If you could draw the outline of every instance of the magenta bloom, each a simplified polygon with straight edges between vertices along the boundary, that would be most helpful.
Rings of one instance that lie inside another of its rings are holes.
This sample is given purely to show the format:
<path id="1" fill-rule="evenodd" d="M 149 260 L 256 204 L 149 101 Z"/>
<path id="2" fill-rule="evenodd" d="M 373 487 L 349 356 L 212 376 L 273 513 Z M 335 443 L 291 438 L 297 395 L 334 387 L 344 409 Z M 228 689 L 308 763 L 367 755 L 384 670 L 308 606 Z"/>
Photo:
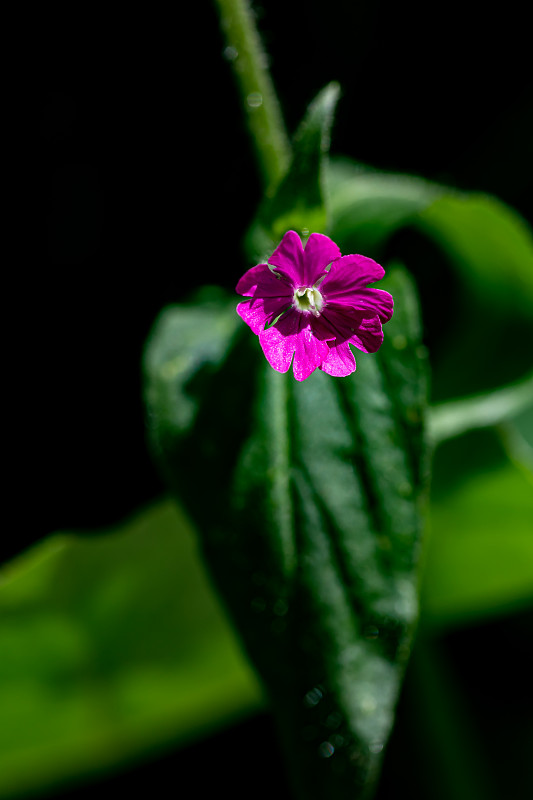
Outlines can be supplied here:
<path id="1" fill-rule="evenodd" d="M 387 291 L 366 287 L 384 276 L 384 269 L 370 258 L 360 255 L 342 256 L 338 246 L 324 234 L 311 233 L 304 250 L 299 234 L 289 230 L 266 264 L 260 264 L 247 271 L 237 284 L 236 291 L 249 298 L 238 305 L 237 312 L 257 335 L 266 358 L 272 367 L 281 372 L 288 372 L 294 355 L 294 377 L 300 381 L 305 380 L 317 367 L 334 376 L 347 376 L 357 368 L 350 344 L 367 353 L 377 351 L 383 342 L 382 323 L 389 320 L 393 313 L 393 298 Z"/>

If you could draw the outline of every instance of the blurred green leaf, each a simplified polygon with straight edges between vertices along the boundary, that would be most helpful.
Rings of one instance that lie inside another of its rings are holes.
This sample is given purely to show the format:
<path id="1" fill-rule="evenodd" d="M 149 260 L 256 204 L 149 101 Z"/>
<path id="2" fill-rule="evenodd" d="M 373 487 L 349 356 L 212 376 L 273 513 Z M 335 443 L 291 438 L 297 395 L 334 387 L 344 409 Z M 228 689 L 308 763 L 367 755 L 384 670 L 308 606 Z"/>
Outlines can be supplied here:
<path id="1" fill-rule="evenodd" d="M 417 611 L 417 561 L 421 528 L 420 499 L 425 484 L 426 464 L 423 424 L 426 384 L 416 297 L 404 271 L 390 272 L 387 287 L 395 295 L 397 311 L 386 329 L 386 342 L 377 356 L 358 354 L 358 372 L 346 379 L 334 379 L 318 370 L 303 383 L 269 368 L 256 339 L 243 324 L 235 338 L 229 333 L 236 315 L 233 302 L 170 308 L 163 312 L 152 333 L 145 356 L 146 396 L 151 438 L 163 469 L 198 528 L 209 567 L 271 697 L 297 792 L 307 798 L 362 797 L 375 776 L 393 722 L 394 710 Z M 196 324 L 198 341 L 218 330 L 228 331 L 218 341 L 209 362 L 191 332 Z M 174 366 L 187 362 L 187 371 Z"/>
<path id="2" fill-rule="evenodd" d="M 331 214 L 330 234 L 345 253 L 354 252 L 380 257 L 387 240 L 398 229 L 414 222 L 420 213 L 439 197 L 442 191 L 441 187 L 423 179 L 412 176 L 379 172 L 355 163 L 347 158 L 331 158 L 327 164 L 326 182 Z"/>
<path id="3" fill-rule="evenodd" d="M 431 530 L 424 573 L 422 597 L 423 620 L 431 628 L 476 622 L 481 618 L 533 604 L 533 493 L 531 483 L 523 472 L 507 461 L 494 466 L 488 471 L 466 476 L 456 487 L 434 499 L 431 505 Z"/>
<path id="4" fill-rule="evenodd" d="M 515 465 L 522 470 L 530 482 L 533 483 L 533 399 L 530 406 L 511 420 L 499 425 L 497 429 L 499 436 L 508 456 Z"/>
<path id="5" fill-rule="evenodd" d="M 310 105 L 304 118 L 293 139 L 293 156 L 288 171 L 271 196 L 267 196 L 261 205 L 256 220 L 252 226 L 247 239 L 247 249 L 252 259 L 262 260 L 265 252 L 271 253 L 286 231 L 292 229 L 305 236 L 311 232 L 326 230 L 328 220 L 324 195 L 325 163 L 324 157 L 329 149 L 331 127 L 340 89 L 337 83 L 331 83 L 322 90 Z"/>
<path id="6" fill-rule="evenodd" d="M 432 442 L 436 444 L 449 438 L 460 435 L 468 430 L 498 425 L 518 417 L 520 426 L 525 426 L 525 420 L 529 420 L 533 406 L 533 374 L 524 380 L 511 386 L 502 387 L 494 392 L 436 405 L 431 408 L 428 420 L 428 431 Z"/>
<path id="7" fill-rule="evenodd" d="M 451 190 L 441 190 L 441 195 L 424 210 L 420 214 L 417 224 L 421 230 L 436 240 L 476 293 L 486 294 L 495 305 L 505 303 L 533 320 L 533 236 L 525 221 L 514 211 L 496 198 L 484 195 L 457 192 Z"/>
<path id="8" fill-rule="evenodd" d="M 164 746 L 189 741 L 260 706 L 262 693 L 210 588 L 196 552 L 196 542 L 185 519 L 171 501 L 163 500 L 110 533 L 82 537 L 66 534 L 55 535 L 5 567 L 0 574 L 0 795 L 4 799 L 47 790 L 59 784 L 128 762 Z"/>
<path id="9" fill-rule="evenodd" d="M 433 396 L 442 399 L 494 389 L 499 385 L 517 380 L 531 369 L 530 341 L 533 337 L 533 239 L 531 231 L 519 214 L 492 197 L 462 192 L 412 176 L 381 173 L 345 159 L 328 161 L 327 182 L 332 218 L 331 235 L 344 252 L 360 252 L 381 260 L 386 254 L 386 248 L 393 234 L 405 227 L 420 233 L 429 244 L 428 263 L 418 265 L 420 282 L 427 288 L 423 317 L 431 325 L 436 309 L 440 312 L 439 347 L 438 359 L 434 356 Z M 453 309 L 440 308 L 440 282 L 454 279 Z M 449 280 L 443 275 L 430 281 L 435 266 L 431 261 L 433 247 L 436 259 L 444 253 L 450 271 Z"/>
<path id="10" fill-rule="evenodd" d="M 462 192 L 414 176 L 379 172 L 342 158 L 327 162 L 327 185 L 332 217 L 331 236 L 345 250 L 378 254 L 392 234 L 401 227 L 412 226 L 426 234 L 444 250 L 453 265 L 474 291 L 499 302 L 510 302 L 529 318 L 533 319 L 533 238 L 531 230 L 519 214 L 494 197 L 473 193 Z"/>

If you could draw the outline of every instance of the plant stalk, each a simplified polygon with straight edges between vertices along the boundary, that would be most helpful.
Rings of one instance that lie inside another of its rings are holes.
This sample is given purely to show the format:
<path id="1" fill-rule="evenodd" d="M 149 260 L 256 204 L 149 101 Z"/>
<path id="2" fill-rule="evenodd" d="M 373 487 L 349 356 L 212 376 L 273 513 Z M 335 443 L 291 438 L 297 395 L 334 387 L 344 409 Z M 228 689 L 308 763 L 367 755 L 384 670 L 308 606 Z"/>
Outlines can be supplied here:
<path id="1" fill-rule="evenodd" d="M 285 173 L 291 157 L 291 147 L 286 133 L 279 102 L 267 66 L 267 57 L 262 47 L 254 19 L 254 15 L 248 0 L 215 0 L 219 13 L 221 27 L 226 40 L 225 57 L 231 62 L 240 92 L 249 129 L 251 134 L 264 188 L 267 194 L 277 185 Z"/>

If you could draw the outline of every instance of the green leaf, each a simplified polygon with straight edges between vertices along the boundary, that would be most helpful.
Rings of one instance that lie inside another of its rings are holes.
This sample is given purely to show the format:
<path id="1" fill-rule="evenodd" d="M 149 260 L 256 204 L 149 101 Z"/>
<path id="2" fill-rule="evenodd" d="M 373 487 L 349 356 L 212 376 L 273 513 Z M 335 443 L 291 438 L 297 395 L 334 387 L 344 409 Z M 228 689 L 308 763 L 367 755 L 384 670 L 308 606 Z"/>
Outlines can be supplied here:
<path id="1" fill-rule="evenodd" d="M 331 211 L 331 235 L 345 253 L 358 252 L 378 258 L 391 235 L 397 230 L 416 221 L 419 213 L 440 196 L 442 188 L 423 179 L 401 174 L 382 173 L 357 164 L 345 158 L 336 158 L 328 161 L 326 181 Z"/>
<path id="2" fill-rule="evenodd" d="M 498 425 L 506 422 L 521 414 L 525 421 L 527 413 L 533 408 L 533 374 L 522 381 L 511 386 L 502 387 L 494 392 L 436 405 L 431 408 L 428 420 L 428 429 L 431 440 L 435 444 L 463 433 L 468 430 Z"/>
<path id="3" fill-rule="evenodd" d="M 453 626 L 475 622 L 485 617 L 533 604 L 533 539 L 531 527 L 533 516 L 533 494 L 531 482 L 522 470 L 505 461 L 485 472 L 471 474 L 449 491 L 434 498 L 431 504 L 431 531 L 424 574 L 422 600 L 423 620 L 429 627 Z"/>
<path id="4" fill-rule="evenodd" d="M 451 261 L 469 283 L 475 292 L 480 292 L 495 304 L 504 303 L 533 320 L 533 236 L 525 221 L 513 210 L 495 198 L 486 195 L 461 193 L 449 190 L 441 192 L 441 196 L 421 213 L 417 225 L 437 242 L 449 256 Z"/>
<path id="5" fill-rule="evenodd" d="M 431 238 L 448 256 L 451 264 L 475 293 L 480 293 L 490 301 L 500 303 L 504 300 L 529 318 L 533 319 L 533 238 L 531 230 L 519 214 L 495 198 L 487 195 L 463 192 L 413 176 L 379 172 L 344 159 L 333 159 L 327 163 L 327 183 L 332 219 L 331 236 L 346 252 L 353 251 L 378 255 L 394 232 L 405 226 L 413 226 Z"/>
<path id="6" fill-rule="evenodd" d="M 344 252 L 360 252 L 381 260 L 393 234 L 404 227 L 417 231 L 434 246 L 437 258 L 441 252 L 450 268 L 450 279 L 456 287 L 453 314 L 440 309 L 441 326 L 434 332 L 439 338 L 438 354 L 434 355 L 432 388 L 434 397 L 444 399 L 494 389 L 500 384 L 515 381 L 531 370 L 531 359 L 528 345 L 533 336 L 533 237 L 525 221 L 514 211 L 493 197 L 462 192 L 415 177 L 378 172 L 343 159 L 329 161 L 327 179 L 332 217 L 331 235 Z M 421 283 L 427 289 L 424 312 L 427 322 L 431 324 L 435 302 L 439 306 L 440 284 L 447 277 L 441 273 L 432 280 L 431 248 L 427 248 L 429 263 L 419 264 Z"/>
<path id="7" fill-rule="evenodd" d="M 272 252 L 286 231 L 292 229 L 304 236 L 314 231 L 325 231 L 328 223 L 324 191 L 325 154 L 329 151 L 330 133 L 334 112 L 340 90 L 338 84 L 332 82 L 322 90 L 311 104 L 293 139 L 293 156 L 288 171 L 271 196 L 267 196 L 261 205 L 257 217 L 248 235 L 247 249 L 252 259 L 261 260 L 266 252 Z"/>
<path id="8" fill-rule="evenodd" d="M 296 792 L 304 798 L 364 797 L 376 775 L 393 720 L 396 700 L 417 614 L 417 561 L 421 528 L 420 501 L 425 484 L 426 464 L 423 425 L 426 384 L 416 300 L 407 276 L 399 270 L 388 275 L 388 287 L 395 295 L 396 313 L 386 328 L 386 342 L 377 356 L 359 354 L 356 374 L 339 380 L 317 371 L 302 384 L 269 368 L 255 338 L 243 324 L 236 336 L 219 339 L 208 371 L 193 338 L 180 335 L 196 320 L 198 341 L 217 326 L 229 331 L 236 312 L 221 300 L 216 309 L 203 306 L 167 308 L 154 328 L 145 356 L 146 394 L 151 439 L 162 468 L 195 522 L 212 575 L 237 624 L 246 647 L 267 688 L 278 722 Z M 186 374 L 168 366 L 184 360 L 191 366 Z M 182 414 L 183 401 L 188 409 L 194 396 L 194 416 Z"/>
<path id="9" fill-rule="evenodd" d="M 80 537 L 68 534 L 57 534 L 4 567 L 0 576 L 0 797 L 11 798 L 42 792 L 105 769 L 132 762 L 160 748 L 190 741 L 255 709 L 262 703 L 260 689 L 214 596 L 196 552 L 196 542 L 182 514 L 170 500 L 163 500 L 110 533 Z"/>

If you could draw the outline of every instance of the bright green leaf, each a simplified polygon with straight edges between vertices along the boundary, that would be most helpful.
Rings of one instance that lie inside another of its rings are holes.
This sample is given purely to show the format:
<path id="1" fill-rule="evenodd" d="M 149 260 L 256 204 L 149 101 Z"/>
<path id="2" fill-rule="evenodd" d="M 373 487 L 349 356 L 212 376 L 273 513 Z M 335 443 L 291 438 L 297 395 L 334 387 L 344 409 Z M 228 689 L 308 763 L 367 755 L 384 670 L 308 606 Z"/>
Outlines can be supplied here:
<path id="1" fill-rule="evenodd" d="M 431 531 L 425 568 L 422 599 L 423 619 L 431 627 L 469 623 L 488 616 L 533 604 L 533 494 L 532 487 L 525 474 L 510 463 L 503 463 L 487 472 L 475 473 L 463 479 L 459 485 L 434 500 L 431 505 Z"/>
<path id="2" fill-rule="evenodd" d="M 260 706 L 261 691 L 213 594 L 196 553 L 196 542 L 186 521 L 173 503 L 165 499 L 110 533 L 82 537 L 58 533 L 5 567 L 0 574 L 0 797 L 10 798 L 51 789 L 57 785 L 130 762 L 160 748 L 191 740 Z"/>

